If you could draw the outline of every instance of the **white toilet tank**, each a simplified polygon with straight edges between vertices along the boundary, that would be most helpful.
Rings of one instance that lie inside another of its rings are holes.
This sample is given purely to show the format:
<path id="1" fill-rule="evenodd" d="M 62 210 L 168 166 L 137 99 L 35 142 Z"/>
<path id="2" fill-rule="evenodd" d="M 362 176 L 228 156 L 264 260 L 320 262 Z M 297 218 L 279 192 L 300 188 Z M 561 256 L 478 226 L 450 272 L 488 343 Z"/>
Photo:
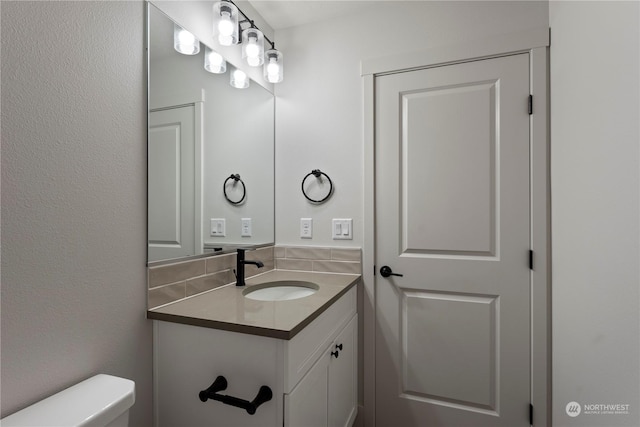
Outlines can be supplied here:
<path id="1" fill-rule="evenodd" d="M 128 413 L 135 400 L 135 383 L 130 380 L 103 374 L 99 374 L 34 404 L 0 420 L 0 427 L 124 427 L 128 426 Z"/>

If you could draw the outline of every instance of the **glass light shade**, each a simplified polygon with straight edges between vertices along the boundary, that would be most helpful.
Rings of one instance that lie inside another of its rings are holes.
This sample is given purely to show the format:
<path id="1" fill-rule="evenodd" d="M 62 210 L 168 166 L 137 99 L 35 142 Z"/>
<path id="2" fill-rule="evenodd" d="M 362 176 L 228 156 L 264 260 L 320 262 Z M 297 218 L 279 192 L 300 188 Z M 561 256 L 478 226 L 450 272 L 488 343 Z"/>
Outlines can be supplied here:
<path id="1" fill-rule="evenodd" d="M 198 39 L 191 33 L 185 30 L 177 24 L 174 24 L 174 49 L 178 52 L 187 55 L 194 55 L 199 53 L 200 49 L 200 43 Z"/>
<path id="2" fill-rule="evenodd" d="M 242 56 L 250 66 L 256 67 L 261 66 L 264 62 L 264 35 L 258 28 L 247 28 L 242 33 Z"/>
<path id="3" fill-rule="evenodd" d="M 213 73 L 220 74 L 225 73 L 226 69 L 226 62 L 222 55 L 206 46 L 205 50 L 204 63 L 204 67 L 208 72 Z"/>
<path id="4" fill-rule="evenodd" d="M 239 37 L 238 10 L 235 5 L 227 1 L 219 1 L 214 4 L 213 9 L 213 35 L 222 46 L 229 46 L 238 43 Z"/>
<path id="5" fill-rule="evenodd" d="M 239 89 L 248 88 L 249 86 L 249 79 L 245 72 L 236 68 L 234 71 L 230 73 L 230 82 L 231 86 Z"/>
<path id="6" fill-rule="evenodd" d="M 263 71 L 264 71 L 264 76 L 267 81 L 271 83 L 280 83 L 283 79 L 283 57 L 282 53 L 277 50 L 273 49 L 269 50 L 265 53 L 265 59 Z"/>

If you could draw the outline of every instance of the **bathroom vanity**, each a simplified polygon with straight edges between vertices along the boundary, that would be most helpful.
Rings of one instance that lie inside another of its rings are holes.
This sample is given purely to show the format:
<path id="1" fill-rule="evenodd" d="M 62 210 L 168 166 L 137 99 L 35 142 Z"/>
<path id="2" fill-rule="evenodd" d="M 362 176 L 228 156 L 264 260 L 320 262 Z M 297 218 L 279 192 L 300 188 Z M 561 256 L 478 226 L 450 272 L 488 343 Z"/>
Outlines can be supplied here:
<path id="1" fill-rule="evenodd" d="M 188 20 L 181 2 L 153 2 L 148 4 L 149 174 L 148 260 L 151 264 L 148 279 L 150 309 L 146 316 L 154 321 L 154 423 L 156 427 L 253 426 L 352 426 L 357 412 L 357 286 L 361 275 L 275 270 L 247 279 L 245 287 L 226 285 L 234 280 L 229 257 L 221 254 L 205 259 L 205 248 L 260 247 L 265 251 L 264 270 L 274 269 L 277 257 L 264 246 L 274 246 L 275 187 L 274 158 L 275 99 L 270 84 L 252 67 L 243 67 L 255 78 L 247 89 L 231 88 L 228 74 L 212 74 L 202 67 L 207 50 L 222 51 L 212 36 L 196 55 L 176 54 L 172 40 L 175 30 L 202 34 L 204 14 L 195 13 Z M 301 264 L 314 271 L 361 272 L 359 251 L 310 247 L 299 259 L 281 247 L 284 265 Z M 313 294 L 296 299 L 259 300 L 258 291 L 266 290 L 267 297 L 277 295 L 269 284 L 284 281 L 287 298 L 292 296 L 291 281 L 305 282 L 312 287 L 293 290 L 298 297 L 311 289 Z M 244 260 L 244 250 L 238 249 L 235 280 L 243 281 L 244 264 L 258 262 Z M 243 68 L 233 55 L 227 59 L 234 69 Z M 294 255 L 306 250 L 294 247 Z"/>
<path id="2" fill-rule="evenodd" d="M 155 425 L 159 427 L 208 426 L 351 426 L 357 413 L 357 285 L 360 275 L 299 272 L 275 270 L 247 280 L 247 287 L 228 286 L 149 311 L 148 317 L 154 319 L 154 379 Z M 277 281 L 302 281 L 317 284 L 317 290 L 312 295 L 293 300 L 261 301 L 247 298 L 246 293 Z M 250 403 L 264 385 L 273 393 L 271 399 L 259 405 L 252 416 L 246 409 L 227 404 L 231 402 Z M 206 399 L 207 390 L 220 375 L 226 379 L 226 387 L 214 393 L 217 398 L 228 402 Z"/>

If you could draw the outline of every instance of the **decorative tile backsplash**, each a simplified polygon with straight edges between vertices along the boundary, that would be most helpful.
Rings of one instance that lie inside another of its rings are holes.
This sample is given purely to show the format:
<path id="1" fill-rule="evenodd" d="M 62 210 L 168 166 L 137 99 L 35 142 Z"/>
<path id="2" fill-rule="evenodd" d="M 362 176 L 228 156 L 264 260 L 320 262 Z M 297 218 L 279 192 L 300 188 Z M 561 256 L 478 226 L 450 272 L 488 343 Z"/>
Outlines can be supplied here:
<path id="1" fill-rule="evenodd" d="M 171 264 L 167 264 L 148 268 L 148 305 L 150 309 L 223 286 L 235 282 L 234 270 L 236 266 L 236 254 L 233 253 Z M 264 262 L 264 267 L 259 269 L 252 265 L 246 265 L 245 270 L 247 278 L 273 269 L 356 274 L 361 274 L 361 249 L 306 247 L 270 246 L 247 252 L 247 259 L 258 260 Z"/>
<path id="2" fill-rule="evenodd" d="M 236 267 L 236 253 L 205 258 L 148 268 L 148 309 L 153 308 L 229 284 L 234 283 L 236 279 L 233 271 Z M 246 278 L 274 269 L 274 247 L 270 246 L 247 252 L 247 259 L 258 260 L 264 262 L 264 267 L 259 269 L 255 266 L 249 264 L 245 268 Z"/>
<path id="3" fill-rule="evenodd" d="M 275 248 L 274 252 L 276 269 L 283 270 L 296 270 L 337 273 L 361 274 L 361 249 L 303 247 L 282 247 L 280 246 Z"/>

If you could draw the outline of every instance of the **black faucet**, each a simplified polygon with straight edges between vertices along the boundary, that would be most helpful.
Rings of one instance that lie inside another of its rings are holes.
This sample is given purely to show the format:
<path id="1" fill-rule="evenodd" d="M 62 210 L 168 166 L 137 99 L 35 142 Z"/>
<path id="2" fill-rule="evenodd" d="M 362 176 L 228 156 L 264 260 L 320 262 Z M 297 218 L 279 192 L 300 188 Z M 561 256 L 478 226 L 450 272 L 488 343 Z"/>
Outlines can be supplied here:
<path id="1" fill-rule="evenodd" d="M 244 266 L 247 264 L 255 265 L 259 268 L 261 268 L 265 265 L 260 261 L 245 260 L 245 253 L 246 249 L 242 249 L 238 248 L 237 253 L 236 280 L 237 278 L 236 286 L 245 286 L 245 273 Z"/>

